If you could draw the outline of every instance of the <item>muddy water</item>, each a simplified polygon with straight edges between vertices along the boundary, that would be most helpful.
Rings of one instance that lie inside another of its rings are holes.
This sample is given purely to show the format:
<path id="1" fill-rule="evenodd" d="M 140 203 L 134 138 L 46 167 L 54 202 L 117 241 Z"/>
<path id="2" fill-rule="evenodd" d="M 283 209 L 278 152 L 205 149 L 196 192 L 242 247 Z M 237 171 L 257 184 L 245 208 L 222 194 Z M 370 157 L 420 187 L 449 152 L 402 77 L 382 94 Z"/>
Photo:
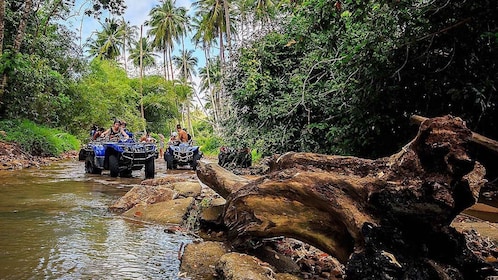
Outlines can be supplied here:
<path id="1" fill-rule="evenodd" d="M 0 171 L 0 279 L 181 279 L 178 275 L 179 266 L 178 251 L 182 244 L 191 242 L 190 238 L 180 235 L 165 234 L 164 227 L 129 221 L 109 212 L 108 206 L 130 189 L 134 184 L 139 184 L 144 172 L 134 171 L 133 178 L 110 178 L 108 174 L 98 175 L 88 175 L 84 173 L 83 164 L 75 160 L 68 160 L 39 169 L 29 169 L 14 171 Z M 164 165 L 159 159 L 157 165 L 158 177 L 165 176 Z"/>

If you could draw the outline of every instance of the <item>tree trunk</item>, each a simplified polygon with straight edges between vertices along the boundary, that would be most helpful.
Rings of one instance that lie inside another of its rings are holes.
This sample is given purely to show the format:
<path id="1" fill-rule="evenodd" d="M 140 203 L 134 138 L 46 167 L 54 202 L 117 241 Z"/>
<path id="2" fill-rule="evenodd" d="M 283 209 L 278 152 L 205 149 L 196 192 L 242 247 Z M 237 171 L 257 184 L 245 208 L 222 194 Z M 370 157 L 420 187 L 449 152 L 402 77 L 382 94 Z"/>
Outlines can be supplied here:
<path id="1" fill-rule="evenodd" d="M 5 30 L 5 0 L 0 0 L 0 57 L 2 57 L 3 53 L 3 45 Z M 6 84 L 7 80 L 6 82 L 7 75 L 3 71 L 0 73 L 3 81 L 0 81 L 0 114 L 3 114 L 3 98 Z"/>
<path id="2" fill-rule="evenodd" d="M 163 51 L 163 64 L 164 76 L 165 80 L 169 80 L 169 76 L 167 62 L 166 48 L 164 48 Z"/>
<path id="3" fill-rule="evenodd" d="M 230 59 L 232 56 L 231 51 L 231 38 L 230 21 L 229 0 L 225 0 L 223 1 L 224 5 L 225 22 L 226 28 L 226 36 L 228 51 Z"/>
<path id="4" fill-rule="evenodd" d="M 3 46 L 5 27 L 5 0 L 0 0 L 0 57 L 3 53 Z M 1 102 L 1 98 L 0 100 Z"/>
<path id="5" fill-rule="evenodd" d="M 14 52 L 18 52 L 20 50 L 22 42 L 24 38 L 27 24 L 28 17 L 30 13 L 32 8 L 33 0 L 26 0 L 24 4 L 24 8 L 21 20 L 19 24 L 17 36 L 16 36 L 13 47 Z"/>
<path id="6" fill-rule="evenodd" d="M 352 157 L 323 155 L 308 153 L 288 153 L 269 160 L 269 174 L 254 180 L 239 178 L 215 164 L 201 163 L 197 171 L 198 179 L 227 199 L 223 217 L 231 244 L 241 250 L 256 246 L 261 238 L 280 236 L 292 237 L 308 243 L 334 256 L 347 266 L 347 276 L 353 279 L 414 279 L 414 269 L 432 275 L 438 275 L 439 279 L 450 279 L 454 270 L 465 279 L 481 279 L 490 274 L 482 268 L 490 268 L 470 252 L 465 244 L 465 239 L 450 227 L 450 223 L 460 212 L 474 204 L 484 183 L 485 168 L 473 159 L 466 147 L 473 135 L 460 119 L 448 116 L 426 120 L 421 125 L 418 135 L 398 153 L 389 157 L 373 160 Z M 399 262 L 404 265 L 392 265 Z"/>
<path id="7" fill-rule="evenodd" d="M 29 14 L 31 13 L 33 1 L 31 0 L 26 0 L 24 4 L 24 8 L 21 19 L 19 23 L 18 30 L 17 34 L 15 38 L 12 52 L 14 54 L 20 51 L 21 45 L 24 38 Z M 6 72 L 2 72 L 2 80 L 0 86 L 0 104 L 4 103 L 3 102 L 3 95 L 8 82 L 8 76 Z M 2 36 L 1 34 L 2 40 L 2 44 L 3 46 L 4 20 L 2 14 Z M 0 9 L 2 9 L 3 14 L 5 10 L 5 4 L 4 0 L 2 1 Z"/>

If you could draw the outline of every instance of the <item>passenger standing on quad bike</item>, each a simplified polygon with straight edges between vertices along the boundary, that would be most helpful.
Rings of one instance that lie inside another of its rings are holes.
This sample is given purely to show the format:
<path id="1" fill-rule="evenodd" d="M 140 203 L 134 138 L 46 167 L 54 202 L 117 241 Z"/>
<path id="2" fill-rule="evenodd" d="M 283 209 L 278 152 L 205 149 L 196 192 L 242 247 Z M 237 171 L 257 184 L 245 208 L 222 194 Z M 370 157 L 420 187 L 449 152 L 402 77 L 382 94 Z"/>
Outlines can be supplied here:
<path id="1" fill-rule="evenodd" d="M 179 124 L 178 123 L 176 127 L 177 129 L 178 135 L 178 139 L 179 139 L 181 143 L 187 143 L 188 141 L 188 135 L 186 131 L 182 129 L 181 125 Z"/>
<path id="2" fill-rule="evenodd" d="M 120 121 L 116 119 L 114 122 L 113 126 L 101 134 L 101 137 L 105 137 L 108 136 L 110 141 L 118 141 L 122 135 L 125 141 L 126 140 L 129 138 L 128 134 L 125 132 L 121 126 L 121 122 Z"/>

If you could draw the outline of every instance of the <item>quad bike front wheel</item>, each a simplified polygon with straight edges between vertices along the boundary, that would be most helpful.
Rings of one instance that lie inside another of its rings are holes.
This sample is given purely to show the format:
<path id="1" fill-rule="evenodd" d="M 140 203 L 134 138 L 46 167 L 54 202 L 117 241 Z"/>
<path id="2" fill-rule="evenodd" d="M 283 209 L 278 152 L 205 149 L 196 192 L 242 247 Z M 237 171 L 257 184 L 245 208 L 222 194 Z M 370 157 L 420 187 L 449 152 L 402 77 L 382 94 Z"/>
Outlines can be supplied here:
<path id="1" fill-rule="evenodd" d="M 145 162 L 145 179 L 150 179 L 154 178 L 155 168 L 155 162 L 153 157 L 149 159 Z"/>
<path id="2" fill-rule="evenodd" d="M 85 169 L 86 173 L 91 174 L 100 174 L 102 173 L 102 169 L 96 167 L 94 161 L 94 156 L 92 155 L 88 155 L 85 160 Z"/>

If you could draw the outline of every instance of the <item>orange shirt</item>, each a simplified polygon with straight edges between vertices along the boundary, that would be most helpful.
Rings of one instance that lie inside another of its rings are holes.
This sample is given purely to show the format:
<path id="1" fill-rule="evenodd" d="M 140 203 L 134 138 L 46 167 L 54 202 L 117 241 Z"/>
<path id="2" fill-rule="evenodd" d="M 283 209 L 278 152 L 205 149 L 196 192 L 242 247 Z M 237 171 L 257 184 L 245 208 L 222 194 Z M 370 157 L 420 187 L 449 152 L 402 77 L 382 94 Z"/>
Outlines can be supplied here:
<path id="1" fill-rule="evenodd" d="M 182 142 L 188 142 L 188 136 L 186 132 L 182 129 L 181 128 L 178 132 L 178 139 Z"/>

